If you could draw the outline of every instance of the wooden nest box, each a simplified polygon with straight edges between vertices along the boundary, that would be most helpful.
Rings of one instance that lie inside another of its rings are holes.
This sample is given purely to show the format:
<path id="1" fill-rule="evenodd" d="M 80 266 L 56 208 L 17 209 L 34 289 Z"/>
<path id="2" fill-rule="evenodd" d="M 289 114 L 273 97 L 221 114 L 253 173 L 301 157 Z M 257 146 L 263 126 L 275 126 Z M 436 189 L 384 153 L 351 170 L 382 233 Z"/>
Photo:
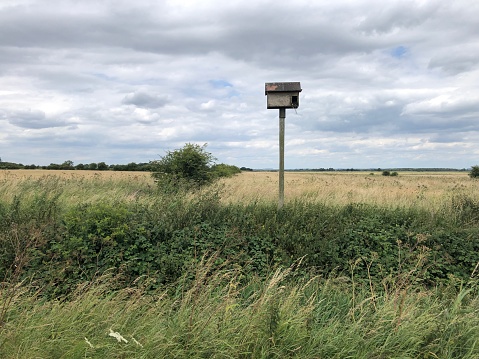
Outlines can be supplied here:
<path id="1" fill-rule="evenodd" d="M 301 87 L 300 82 L 275 82 L 273 83 L 265 83 L 265 94 L 267 97 L 267 109 L 279 109 L 294 108 L 294 109 L 299 107 L 299 94 L 302 90 Z"/>

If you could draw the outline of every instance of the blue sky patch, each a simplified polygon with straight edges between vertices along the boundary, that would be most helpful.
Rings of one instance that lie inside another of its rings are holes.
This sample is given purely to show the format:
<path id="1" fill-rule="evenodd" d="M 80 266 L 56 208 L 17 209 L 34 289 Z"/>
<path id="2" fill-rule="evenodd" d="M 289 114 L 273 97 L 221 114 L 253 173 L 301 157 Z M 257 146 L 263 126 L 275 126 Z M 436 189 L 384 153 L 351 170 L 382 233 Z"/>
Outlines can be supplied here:
<path id="1" fill-rule="evenodd" d="M 233 87 L 233 85 L 227 81 L 225 80 L 210 80 L 209 83 L 215 88 L 220 88 Z"/>
<path id="2" fill-rule="evenodd" d="M 403 46 L 399 46 L 395 48 L 394 48 L 391 53 L 393 57 L 398 58 L 402 58 L 408 51 L 409 50 L 405 47 Z"/>

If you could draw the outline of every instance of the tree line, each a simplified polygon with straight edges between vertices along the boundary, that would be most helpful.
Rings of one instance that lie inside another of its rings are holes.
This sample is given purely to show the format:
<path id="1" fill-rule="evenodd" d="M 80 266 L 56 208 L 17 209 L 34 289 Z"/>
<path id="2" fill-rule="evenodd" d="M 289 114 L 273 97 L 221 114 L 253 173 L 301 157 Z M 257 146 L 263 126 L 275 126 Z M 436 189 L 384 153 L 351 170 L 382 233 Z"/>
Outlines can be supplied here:
<path id="1" fill-rule="evenodd" d="M 5 162 L 0 161 L 0 169 L 33 169 L 56 170 L 88 170 L 105 171 L 109 170 L 118 171 L 152 171 L 154 170 L 151 163 L 137 163 L 133 162 L 126 164 L 111 164 L 109 165 L 104 162 L 100 162 L 96 163 L 94 162 L 86 164 L 80 163 L 75 165 L 73 161 L 67 160 L 60 164 L 55 163 L 51 163 L 48 165 L 34 165 L 36 164 L 25 165 L 21 163 Z"/>
<path id="2" fill-rule="evenodd" d="M 221 163 L 216 163 L 216 159 L 210 152 L 206 151 L 207 144 L 200 146 L 196 144 L 187 143 L 182 148 L 171 151 L 167 151 L 167 154 L 160 159 L 146 163 L 139 163 L 131 162 L 126 165 L 108 165 L 104 162 L 84 164 L 82 163 L 75 165 L 73 161 L 67 160 L 60 164 L 51 163 L 49 166 L 24 165 L 20 163 L 4 162 L 0 159 L 0 169 L 34 169 L 57 170 L 87 170 L 106 171 L 110 170 L 115 171 L 144 171 L 151 172 L 156 181 L 162 185 L 168 185 L 173 188 L 180 186 L 201 186 L 212 183 L 216 179 L 223 177 L 229 177 L 239 173 L 243 170 L 247 171 L 252 169 Z"/>

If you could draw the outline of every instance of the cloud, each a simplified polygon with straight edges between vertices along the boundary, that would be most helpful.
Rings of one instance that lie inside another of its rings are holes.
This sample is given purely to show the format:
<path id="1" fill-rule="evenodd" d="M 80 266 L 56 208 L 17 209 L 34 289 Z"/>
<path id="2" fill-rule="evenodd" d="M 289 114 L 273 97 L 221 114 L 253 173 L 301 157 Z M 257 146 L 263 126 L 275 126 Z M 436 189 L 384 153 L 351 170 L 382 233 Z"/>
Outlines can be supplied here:
<path id="1" fill-rule="evenodd" d="M 30 129 L 41 129 L 61 127 L 69 125 L 65 120 L 54 118 L 50 118 L 46 116 L 44 112 L 37 110 L 18 110 L 14 111 L 3 111 L 3 113 L 0 113 L 0 118 L 7 120 L 10 124 L 21 128 Z"/>
<path id="2" fill-rule="evenodd" d="M 158 108 L 163 107 L 169 102 L 167 96 L 163 95 L 164 96 L 156 95 L 151 95 L 145 92 L 141 91 L 137 91 L 127 95 L 123 98 L 122 103 L 128 105 L 133 105 L 137 107 L 149 109 L 154 109 Z"/>
<path id="3" fill-rule="evenodd" d="M 301 81 L 303 90 L 298 111 L 287 110 L 286 129 L 286 160 L 288 168 L 327 167 L 374 167 L 405 166 L 468 167 L 477 157 L 479 102 L 479 65 L 475 56 L 479 48 L 477 15 L 479 3 L 464 1 L 445 2 L 437 0 L 412 1 L 344 0 L 329 2 L 257 0 L 252 2 L 228 1 L 169 1 L 51 0 L 46 7 L 44 0 L 4 0 L 0 5 L 0 148 L 4 160 L 43 164 L 66 161 L 125 163 L 153 159 L 165 150 L 177 148 L 187 142 L 208 143 L 218 160 L 249 167 L 278 167 L 278 112 L 266 109 L 264 82 Z"/>
<path id="4" fill-rule="evenodd" d="M 478 94 L 468 93 L 458 93 L 456 92 L 443 94 L 424 100 L 410 103 L 405 106 L 403 113 L 410 115 L 433 115 L 437 118 L 448 117 L 454 116 L 455 118 L 466 117 L 478 118 L 479 114 L 479 98 Z"/>
<path id="5" fill-rule="evenodd" d="M 466 50 L 463 46 L 461 48 L 453 49 L 448 49 L 454 52 L 449 52 L 445 54 L 441 54 L 434 57 L 429 61 L 428 68 L 433 70 L 435 69 L 439 69 L 445 72 L 446 74 L 454 76 L 459 74 L 476 70 L 479 68 L 479 60 L 475 54 L 479 51 L 479 47 Z"/>
<path id="6" fill-rule="evenodd" d="M 371 5 L 369 12 L 363 17 L 358 25 L 358 29 L 364 31 L 368 34 L 390 34 L 398 31 L 402 29 L 408 29 L 417 27 L 425 23 L 435 16 L 437 12 L 442 6 L 441 1 L 424 1 L 420 2 L 411 0 L 405 1 L 393 1 L 386 4 L 373 1 L 368 3 Z"/>

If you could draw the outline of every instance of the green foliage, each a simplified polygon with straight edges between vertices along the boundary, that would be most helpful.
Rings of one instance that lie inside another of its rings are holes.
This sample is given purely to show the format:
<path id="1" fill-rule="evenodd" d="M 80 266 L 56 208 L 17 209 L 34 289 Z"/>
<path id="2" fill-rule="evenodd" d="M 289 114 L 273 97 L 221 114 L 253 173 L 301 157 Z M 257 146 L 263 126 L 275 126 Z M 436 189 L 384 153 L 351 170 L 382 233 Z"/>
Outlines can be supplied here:
<path id="1" fill-rule="evenodd" d="M 22 169 L 26 167 L 22 164 L 20 164 L 9 162 L 4 162 L 0 161 L 0 169 Z"/>
<path id="2" fill-rule="evenodd" d="M 382 173 L 383 176 L 390 176 L 391 174 L 391 172 L 387 170 L 384 170 Z"/>
<path id="3" fill-rule="evenodd" d="M 215 159 L 212 154 L 206 151 L 206 144 L 202 146 L 195 144 L 187 143 L 183 148 L 172 151 L 168 151 L 166 155 L 159 160 L 154 162 L 155 172 L 151 174 L 158 182 L 160 186 L 169 188 L 186 187 L 200 187 L 212 183 L 215 178 L 211 170 L 211 166 Z"/>
<path id="4" fill-rule="evenodd" d="M 479 176 L 479 165 L 474 165 L 476 166 L 472 166 L 469 175 L 472 178 L 478 178 Z"/>
<path id="5" fill-rule="evenodd" d="M 82 181 L 75 184 L 77 198 L 62 197 L 65 181 L 50 177 L 46 179 L 25 181 L 18 192 L 7 200 L 8 182 L 0 183 L 0 329 L 0 357 L 279 357 L 328 358 L 361 357 L 368 358 L 415 357 L 477 358 L 479 337 L 478 263 L 479 259 L 479 205 L 476 198 L 463 195 L 454 195 L 451 205 L 455 216 L 409 208 L 390 208 L 354 203 L 342 207 L 301 201 L 287 202 L 281 211 L 275 203 L 261 202 L 225 204 L 221 202 L 219 188 L 209 186 L 193 193 L 181 192 L 166 194 L 154 187 L 141 187 L 143 196 L 96 199 L 96 192 L 109 192 L 110 183 L 95 181 L 95 192 L 85 197 Z M 128 342 L 118 342 L 108 335 L 110 329 L 120 332 Z M 135 189 L 129 180 L 123 190 L 130 195 Z"/>
<path id="6" fill-rule="evenodd" d="M 70 160 L 66 160 L 68 161 L 64 161 L 60 166 L 60 169 L 65 170 L 72 170 L 76 167 L 74 167 L 74 162 Z"/>
<path id="7" fill-rule="evenodd" d="M 108 167 L 115 171 L 152 171 L 154 167 L 151 163 L 139 163 L 131 162 L 126 165 L 111 165 Z"/>
<path id="8" fill-rule="evenodd" d="M 187 143 L 183 148 L 172 151 L 168 151 L 166 155 L 159 160 L 151 163 L 151 167 L 155 170 L 152 175 L 156 180 L 161 189 L 167 192 L 176 192 L 182 189 L 200 188 L 206 185 L 212 184 L 217 179 L 223 177 L 229 177 L 242 172 L 237 166 L 224 164 L 214 164 L 215 159 L 212 154 L 206 151 L 207 144 L 200 146 L 195 144 Z"/>
<path id="9" fill-rule="evenodd" d="M 211 170 L 214 177 L 219 177 L 217 178 L 226 177 L 231 177 L 237 174 L 241 173 L 241 171 L 239 167 L 233 165 L 229 165 L 221 163 L 222 164 L 216 164 L 211 167 Z"/>
<path id="10" fill-rule="evenodd" d="M 120 197 L 115 200 L 106 196 L 100 202 L 91 194 L 86 199 L 80 181 L 76 188 L 79 198 L 67 205 L 64 197 L 59 204 L 63 183 L 58 177 L 49 180 L 25 181 L 22 186 L 25 195 L 20 194 L 10 201 L 0 201 L 0 276 L 12 281 L 26 279 L 35 283 L 46 296 L 68 295 L 79 283 L 91 280 L 108 269 L 121 276 L 118 287 L 128 286 L 141 276 L 153 277 L 152 288 L 171 284 L 183 275 L 186 268 L 207 253 L 217 253 L 216 264 L 230 263 L 243 269 L 245 278 L 264 277 L 278 266 L 290 266 L 299 258 L 303 258 L 299 273 L 306 276 L 313 272 L 327 277 L 335 273 L 354 277 L 357 283 L 380 282 L 387 278 L 394 282 L 405 273 L 416 273 L 416 284 L 431 286 L 447 283 L 451 275 L 463 281 L 469 280 L 479 260 L 479 206 L 477 199 L 463 195 L 452 198 L 453 216 L 441 212 L 431 213 L 413 208 L 386 208 L 362 204 L 351 204 L 344 206 L 328 206 L 299 200 L 287 203 L 279 212 L 275 203 L 257 202 L 247 204 L 221 203 L 219 187 L 209 186 L 193 193 L 185 192 L 168 193 L 144 186 L 141 190 L 149 197 Z M 96 183 L 98 191 L 110 193 L 108 182 Z M 123 189 L 131 194 L 134 189 L 131 184 Z"/>
<path id="11" fill-rule="evenodd" d="M 108 165 L 104 162 L 99 162 L 97 166 L 97 169 L 100 171 L 108 170 Z"/>
<path id="12" fill-rule="evenodd" d="M 64 211 L 47 210 L 48 206 L 58 207 L 40 196 L 33 207 L 19 198 L 9 205 L 0 205 L 3 221 L 2 250 L 0 254 L 0 275 L 12 277 L 11 270 L 20 251 L 15 248 L 28 248 L 28 260 L 18 278 L 31 278 L 47 296 L 60 296 L 68 294 L 81 282 L 91 280 L 107 270 L 112 270 L 123 278 L 118 287 L 128 286 L 139 277 L 146 275 L 154 277 L 152 288 L 172 283 L 182 276 L 189 265 L 208 253 L 217 253 L 216 264 L 231 263 L 243 269 L 246 278 L 256 275 L 263 277 L 279 265 L 289 266 L 302 257 L 302 268 L 297 272 L 306 275 L 312 272 L 328 277 L 333 273 L 352 274 L 358 283 L 372 282 L 378 283 L 389 277 L 394 281 L 405 273 L 416 273 L 415 284 L 434 285 L 448 282 L 451 276 L 467 281 L 479 261 L 479 210 L 479 206 L 464 200 L 457 207 L 458 217 L 448 222 L 443 218 L 441 227 L 435 226 L 439 218 L 411 209 L 385 209 L 367 205 L 350 205 L 338 208 L 302 202 L 287 203 L 280 212 L 274 204 L 229 205 L 221 204 L 217 191 L 212 190 L 192 196 L 181 194 L 162 196 L 152 205 L 125 202 L 111 203 L 83 203 Z M 11 247 L 12 237 L 24 241 L 35 237 L 34 245 L 20 244 L 16 247 Z"/>

